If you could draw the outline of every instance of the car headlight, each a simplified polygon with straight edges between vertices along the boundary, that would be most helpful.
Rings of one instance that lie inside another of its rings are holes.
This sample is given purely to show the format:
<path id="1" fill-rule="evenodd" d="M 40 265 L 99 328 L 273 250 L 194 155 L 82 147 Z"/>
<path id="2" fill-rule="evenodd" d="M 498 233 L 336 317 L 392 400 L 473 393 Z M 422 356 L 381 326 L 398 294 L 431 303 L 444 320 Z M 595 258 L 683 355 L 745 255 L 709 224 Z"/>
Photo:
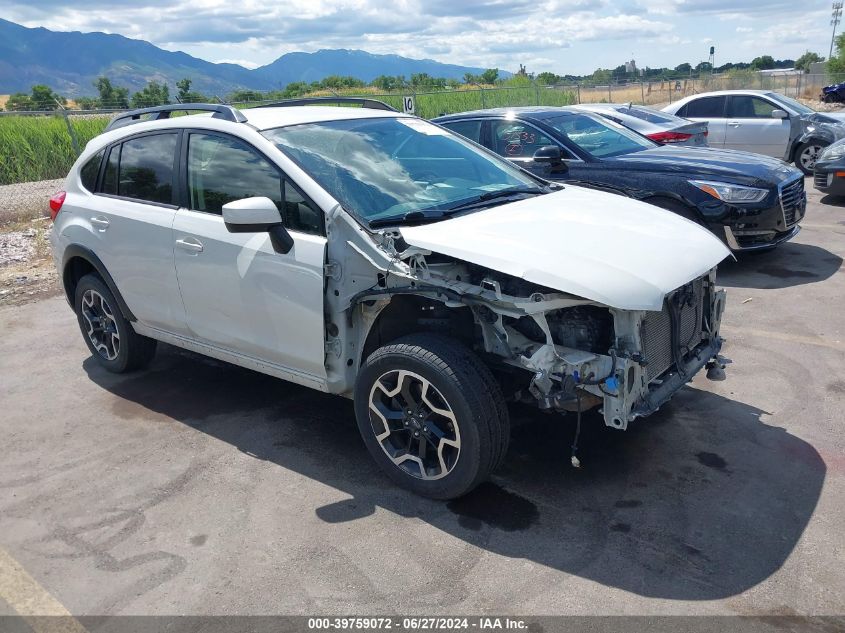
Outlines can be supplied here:
<path id="1" fill-rule="evenodd" d="M 696 187 L 714 197 L 725 202 L 732 203 L 752 203 L 762 201 L 766 196 L 768 191 L 763 189 L 733 184 L 709 181 L 691 180 L 688 182 Z"/>
<path id="2" fill-rule="evenodd" d="M 837 143 L 829 146 L 822 152 L 819 158 L 820 161 L 838 160 L 845 156 L 845 144 L 841 144 Z"/>

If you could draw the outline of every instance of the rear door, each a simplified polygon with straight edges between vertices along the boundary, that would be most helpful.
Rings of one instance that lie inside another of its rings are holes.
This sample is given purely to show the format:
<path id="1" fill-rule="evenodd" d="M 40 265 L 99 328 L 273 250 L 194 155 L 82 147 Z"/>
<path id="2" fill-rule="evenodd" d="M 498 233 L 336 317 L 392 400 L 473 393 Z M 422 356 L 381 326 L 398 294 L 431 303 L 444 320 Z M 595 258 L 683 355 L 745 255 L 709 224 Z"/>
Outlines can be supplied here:
<path id="1" fill-rule="evenodd" d="M 99 242 L 94 249 L 113 278 L 127 305 L 139 321 L 147 325 L 175 333 L 184 333 L 186 329 L 185 316 L 177 284 L 173 254 L 172 226 L 176 212 L 174 191 L 179 131 L 141 134 L 111 146 L 106 155 L 98 191 L 90 208 L 86 210 L 86 218 Z"/>
<path id="2" fill-rule="evenodd" d="M 723 95 L 718 96 L 702 97 L 693 99 L 680 108 L 676 113 L 677 116 L 694 121 L 703 121 L 708 123 L 708 134 L 707 138 L 709 147 L 725 148 L 727 127 L 726 108 L 727 98 Z"/>
<path id="3" fill-rule="evenodd" d="M 303 377 L 325 379 L 323 291 L 326 241 L 322 211 L 313 203 L 268 159 L 241 139 L 208 131 L 186 131 L 184 136 L 181 186 L 183 205 L 176 214 L 173 237 L 177 275 L 192 337 L 220 348 L 286 368 Z M 266 230 L 253 233 L 230 233 L 223 222 L 222 206 L 228 202 L 254 196 L 266 196 L 275 202 L 294 241 L 294 247 L 286 254 L 275 252 Z"/>
<path id="4" fill-rule="evenodd" d="M 772 117 L 772 110 L 783 108 L 763 98 L 749 95 L 732 95 L 728 98 L 727 109 L 727 120 L 725 148 L 748 151 L 775 157 L 781 157 L 785 155 L 790 135 L 790 122 L 788 118 L 781 119 Z"/>

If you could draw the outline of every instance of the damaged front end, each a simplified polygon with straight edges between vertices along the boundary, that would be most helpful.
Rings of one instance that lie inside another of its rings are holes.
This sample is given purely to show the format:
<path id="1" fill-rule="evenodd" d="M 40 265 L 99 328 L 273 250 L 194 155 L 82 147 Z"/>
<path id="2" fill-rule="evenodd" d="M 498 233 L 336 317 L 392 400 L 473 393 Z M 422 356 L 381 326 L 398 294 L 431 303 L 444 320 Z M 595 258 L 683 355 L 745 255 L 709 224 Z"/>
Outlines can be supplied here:
<path id="1" fill-rule="evenodd" d="M 473 306 L 473 311 L 483 334 L 485 352 L 496 354 L 503 363 L 527 370 L 531 375 L 522 398 L 536 402 L 540 408 L 562 411 L 584 410 L 601 405 L 605 424 L 623 430 L 632 419 L 653 413 L 709 362 L 721 366 L 719 326 L 725 303 L 725 292 L 716 289 L 714 270 L 667 295 L 661 312 L 613 309 L 566 295 L 536 292 L 524 298 L 498 294 L 496 303 Z"/>
<path id="2" fill-rule="evenodd" d="M 790 143 L 784 156 L 785 162 L 790 162 L 794 159 L 795 149 L 801 145 L 813 141 L 817 141 L 827 145 L 831 144 L 845 137 L 845 121 L 824 113 L 815 112 L 808 114 L 804 114 L 791 118 Z"/>
<path id="3" fill-rule="evenodd" d="M 511 398 L 536 404 L 541 409 L 562 412 L 586 410 L 600 406 L 606 425 L 623 430 L 632 419 L 653 413 L 708 363 L 718 364 L 722 341 L 719 330 L 726 294 L 715 287 L 715 269 L 667 295 L 661 311 L 617 309 L 478 266 L 405 245 L 399 236 L 387 236 L 387 250 L 392 253 L 392 270 L 380 279 L 381 287 L 360 293 L 349 300 L 361 324 L 359 334 L 370 329 L 391 301 L 400 296 L 415 295 L 419 312 L 414 328 L 436 326 L 470 346 L 500 375 L 508 375 Z M 444 317 L 441 308 L 465 314 L 466 328 Z"/>

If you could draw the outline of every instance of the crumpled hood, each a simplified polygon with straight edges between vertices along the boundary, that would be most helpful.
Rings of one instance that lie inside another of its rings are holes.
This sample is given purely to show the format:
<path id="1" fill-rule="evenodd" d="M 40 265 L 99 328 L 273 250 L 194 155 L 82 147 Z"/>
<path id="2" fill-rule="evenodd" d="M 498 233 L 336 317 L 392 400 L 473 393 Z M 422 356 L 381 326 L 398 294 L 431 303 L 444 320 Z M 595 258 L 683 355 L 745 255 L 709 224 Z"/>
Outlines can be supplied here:
<path id="1" fill-rule="evenodd" d="M 815 113 L 801 115 L 798 120 L 800 129 L 798 131 L 798 141 L 807 140 L 811 138 L 820 138 L 825 140 L 830 143 L 845 137 L 845 121 L 834 113 L 827 113 L 813 112 Z"/>
<path id="2" fill-rule="evenodd" d="M 624 197 L 568 185 L 564 190 L 519 201 L 426 225 L 402 228 L 401 233 L 407 244 L 478 265 L 620 309 L 637 310 L 661 310 L 666 294 L 707 272 L 729 255 L 728 249 L 706 229 L 671 212 Z"/>

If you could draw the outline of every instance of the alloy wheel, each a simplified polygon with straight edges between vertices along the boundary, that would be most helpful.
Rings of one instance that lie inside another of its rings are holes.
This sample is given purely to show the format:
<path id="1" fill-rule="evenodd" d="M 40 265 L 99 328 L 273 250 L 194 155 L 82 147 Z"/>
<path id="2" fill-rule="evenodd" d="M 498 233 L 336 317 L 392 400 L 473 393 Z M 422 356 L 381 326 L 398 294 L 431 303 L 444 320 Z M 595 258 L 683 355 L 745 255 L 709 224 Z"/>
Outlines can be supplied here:
<path id="1" fill-rule="evenodd" d="M 819 145 L 809 145 L 801 153 L 799 157 L 799 161 L 804 168 L 809 171 L 812 171 L 818 159 L 824 148 Z"/>
<path id="2" fill-rule="evenodd" d="M 87 329 L 86 334 L 95 350 L 105 359 L 111 361 L 116 359 L 120 350 L 120 340 L 115 317 L 110 305 L 100 293 L 92 289 L 87 289 L 82 296 L 81 313 Z"/>
<path id="3" fill-rule="evenodd" d="M 443 395 L 426 379 L 418 374 L 407 370 L 393 370 L 383 374 L 375 381 L 369 396 L 369 410 L 372 429 L 381 448 L 394 464 L 411 476 L 425 480 L 435 480 L 446 476 L 454 469 L 459 458 L 461 445 L 460 433 L 455 414 Z"/>

